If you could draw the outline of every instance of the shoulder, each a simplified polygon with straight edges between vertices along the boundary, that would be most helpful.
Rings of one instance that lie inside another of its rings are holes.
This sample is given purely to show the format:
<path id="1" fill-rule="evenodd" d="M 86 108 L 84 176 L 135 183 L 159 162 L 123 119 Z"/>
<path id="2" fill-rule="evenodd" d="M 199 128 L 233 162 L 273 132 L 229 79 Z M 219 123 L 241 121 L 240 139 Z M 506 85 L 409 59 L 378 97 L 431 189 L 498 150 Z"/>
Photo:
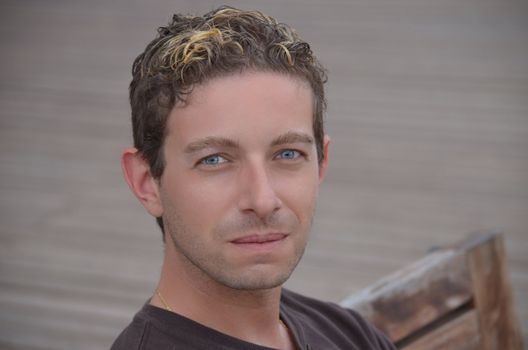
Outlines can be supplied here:
<path id="1" fill-rule="evenodd" d="M 258 345 L 246 342 L 242 340 L 220 332 L 176 313 L 155 307 L 147 303 L 143 307 L 134 317 L 132 321 L 121 333 L 112 345 L 111 350 L 179 350 L 200 349 L 207 350 L 211 349 L 220 350 L 226 350 L 239 349 L 254 350 L 269 349 Z"/>
<path id="2" fill-rule="evenodd" d="M 282 295 L 282 301 L 285 308 L 289 309 L 289 311 L 299 316 L 308 321 L 323 323 L 328 322 L 335 326 L 347 328 L 352 327 L 361 329 L 368 333 L 375 329 L 371 324 L 355 311 L 351 309 L 344 308 L 335 303 L 320 300 L 306 296 L 284 289 Z"/>
<path id="3" fill-rule="evenodd" d="M 119 335 L 115 340 L 110 350 L 121 350 L 128 349 L 132 350 L 139 349 L 141 345 L 141 341 L 147 331 L 148 323 L 144 320 L 140 318 L 136 315 L 133 320 Z"/>
<path id="4" fill-rule="evenodd" d="M 158 311 L 146 304 L 134 317 L 132 321 L 119 335 L 114 342 L 110 350 L 147 350 L 176 349 L 175 335 L 171 334 L 158 324 L 159 317 L 156 312 L 162 314 L 163 310 Z"/>
<path id="5" fill-rule="evenodd" d="M 359 349 L 396 349 L 387 337 L 355 311 L 350 309 L 344 308 L 335 303 L 322 301 L 287 290 L 283 289 L 281 301 L 283 312 L 291 317 L 292 324 L 298 322 L 306 338 L 314 337 L 322 337 L 332 339 L 341 344 L 346 344 L 352 347 L 352 344 Z"/>

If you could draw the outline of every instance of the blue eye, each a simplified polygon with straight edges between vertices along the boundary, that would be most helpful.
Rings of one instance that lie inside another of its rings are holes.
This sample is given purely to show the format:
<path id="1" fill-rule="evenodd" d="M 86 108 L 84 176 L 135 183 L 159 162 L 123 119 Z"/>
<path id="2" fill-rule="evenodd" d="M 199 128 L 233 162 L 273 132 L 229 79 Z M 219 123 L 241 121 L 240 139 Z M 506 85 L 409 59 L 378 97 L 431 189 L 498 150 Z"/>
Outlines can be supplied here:
<path id="1" fill-rule="evenodd" d="M 207 157 L 206 157 L 201 160 L 200 163 L 205 164 L 203 165 L 215 166 L 226 162 L 227 160 L 223 157 L 219 155 L 212 155 Z"/>
<path id="2" fill-rule="evenodd" d="M 278 156 L 283 159 L 295 159 L 299 157 L 300 155 L 299 151 L 294 150 L 290 149 L 288 149 L 280 152 Z"/>

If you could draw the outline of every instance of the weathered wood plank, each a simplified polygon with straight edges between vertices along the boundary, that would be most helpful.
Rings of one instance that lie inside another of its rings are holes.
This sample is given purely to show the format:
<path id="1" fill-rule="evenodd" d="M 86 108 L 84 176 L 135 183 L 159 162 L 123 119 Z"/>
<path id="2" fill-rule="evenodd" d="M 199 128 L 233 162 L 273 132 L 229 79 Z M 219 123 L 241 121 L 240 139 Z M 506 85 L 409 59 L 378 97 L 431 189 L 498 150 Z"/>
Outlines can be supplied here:
<path id="1" fill-rule="evenodd" d="M 455 319 L 437 328 L 421 337 L 407 346 L 401 347 L 402 350 L 480 350 L 480 338 L 477 312 L 474 310 L 464 313 Z"/>
<path id="2" fill-rule="evenodd" d="M 451 250 L 435 252 L 395 273 L 357 294 L 343 301 L 342 305 L 352 308 L 358 311 L 370 320 L 396 342 L 470 301 L 472 294 L 469 276 L 465 263 L 464 255 Z"/>
<path id="3" fill-rule="evenodd" d="M 495 232 L 480 232 L 457 244 L 437 250 L 424 258 L 396 272 L 368 288 L 344 301 L 343 305 L 354 308 L 374 323 L 398 345 L 406 349 L 447 349 L 522 350 L 522 340 L 513 306 L 512 293 L 505 261 L 503 234 Z"/>
<path id="4" fill-rule="evenodd" d="M 475 306 L 479 316 L 479 324 L 481 336 L 480 349 L 485 350 L 522 350 L 522 342 L 513 307 L 511 287 L 509 281 L 502 235 L 486 236 L 486 241 L 473 247 L 468 250 L 467 256 L 475 298 Z"/>

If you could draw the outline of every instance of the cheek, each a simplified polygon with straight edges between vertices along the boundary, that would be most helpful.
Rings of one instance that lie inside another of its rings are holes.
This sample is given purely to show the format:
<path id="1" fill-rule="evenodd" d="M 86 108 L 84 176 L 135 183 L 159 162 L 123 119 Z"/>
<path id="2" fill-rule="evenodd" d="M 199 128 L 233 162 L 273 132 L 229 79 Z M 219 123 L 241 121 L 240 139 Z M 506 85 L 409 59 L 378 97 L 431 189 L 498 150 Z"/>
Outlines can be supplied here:
<path id="1" fill-rule="evenodd" d="M 307 217 L 311 218 L 313 212 L 318 191 L 318 179 L 317 172 L 313 172 L 307 173 L 302 176 L 289 176 L 284 177 L 277 188 L 282 201 L 288 207 L 296 213 L 296 215 L 303 219 Z"/>
<path id="2" fill-rule="evenodd" d="M 192 220 L 193 223 L 200 226 L 207 225 L 209 220 L 217 220 L 219 215 L 224 211 L 230 199 L 231 193 L 226 183 L 220 179 L 209 178 L 205 179 L 191 176 L 182 176 L 176 177 L 174 176 L 170 182 L 167 182 L 167 191 L 174 208 L 187 219 Z"/>

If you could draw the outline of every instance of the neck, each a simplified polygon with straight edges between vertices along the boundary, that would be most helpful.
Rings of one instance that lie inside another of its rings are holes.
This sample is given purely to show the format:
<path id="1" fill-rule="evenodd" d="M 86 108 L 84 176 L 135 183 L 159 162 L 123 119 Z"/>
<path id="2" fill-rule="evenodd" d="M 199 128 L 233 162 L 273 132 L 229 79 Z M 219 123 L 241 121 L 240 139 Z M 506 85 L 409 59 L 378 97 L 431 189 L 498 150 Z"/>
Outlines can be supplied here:
<path id="1" fill-rule="evenodd" d="M 173 246 L 171 241 L 167 240 L 165 255 L 158 289 L 163 298 L 155 293 L 151 301 L 152 305 L 162 308 L 167 309 L 167 306 L 174 312 L 191 319 L 203 325 L 234 337 L 253 343 L 265 346 L 279 348 L 288 348 L 285 344 L 285 340 L 289 341 L 289 333 L 279 321 L 281 287 L 263 290 L 250 291 L 236 290 L 220 284 L 212 280 L 178 253 Z"/>

